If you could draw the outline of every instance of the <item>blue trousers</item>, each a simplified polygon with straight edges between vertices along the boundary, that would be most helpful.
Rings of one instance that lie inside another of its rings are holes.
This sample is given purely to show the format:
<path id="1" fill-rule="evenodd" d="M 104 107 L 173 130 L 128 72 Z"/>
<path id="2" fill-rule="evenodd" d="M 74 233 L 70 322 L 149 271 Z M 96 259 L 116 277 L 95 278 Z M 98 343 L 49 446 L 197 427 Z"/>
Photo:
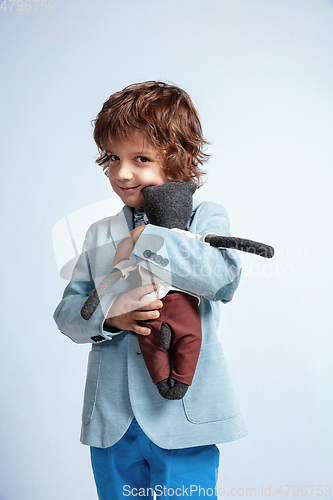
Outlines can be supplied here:
<path id="1" fill-rule="evenodd" d="M 91 447 L 91 459 L 99 500 L 123 500 L 127 498 L 168 499 L 190 498 L 195 499 L 204 498 L 217 499 L 216 488 L 219 460 L 219 450 L 216 445 L 211 445 L 171 450 L 161 448 L 154 444 L 144 433 L 134 418 L 132 423 L 123 437 L 114 445 L 108 448 L 99 448 Z"/>

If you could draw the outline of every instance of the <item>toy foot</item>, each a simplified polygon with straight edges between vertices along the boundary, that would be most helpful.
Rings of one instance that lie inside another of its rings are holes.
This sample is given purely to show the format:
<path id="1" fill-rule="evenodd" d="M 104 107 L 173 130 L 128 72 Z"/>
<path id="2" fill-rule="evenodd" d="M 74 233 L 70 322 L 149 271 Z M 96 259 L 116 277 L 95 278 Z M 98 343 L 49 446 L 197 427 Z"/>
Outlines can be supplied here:
<path id="1" fill-rule="evenodd" d="M 167 395 L 171 388 L 170 379 L 168 378 L 166 379 L 165 379 L 156 384 L 157 387 L 162 397 L 166 398 L 166 393 Z"/>
<path id="2" fill-rule="evenodd" d="M 174 385 L 172 386 L 171 387 L 170 380 L 171 379 L 166 379 L 156 384 L 157 387 L 162 397 L 166 399 L 173 400 L 177 400 L 182 399 L 185 395 L 189 386 L 179 381 L 175 381 Z"/>
<path id="3" fill-rule="evenodd" d="M 173 386 L 168 392 L 166 396 L 163 396 L 167 399 L 173 400 L 177 400 L 182 399 L 185 395 L 187 391 L 189 386 L 181 382 L 176 380 Z"/>
<path id="4" fill-rule="evenodd" d="M 161 327 L 160 332 L 162 348 L 166 350 L 169 350 L 171 342 L 171 331 L 166 325 L 162 324 Z"/>

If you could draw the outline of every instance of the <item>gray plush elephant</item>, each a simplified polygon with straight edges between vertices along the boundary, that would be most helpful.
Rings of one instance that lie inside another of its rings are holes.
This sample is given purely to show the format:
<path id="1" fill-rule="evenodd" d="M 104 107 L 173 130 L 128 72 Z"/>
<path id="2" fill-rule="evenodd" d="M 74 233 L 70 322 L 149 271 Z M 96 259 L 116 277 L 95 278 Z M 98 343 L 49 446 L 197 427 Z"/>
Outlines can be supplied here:
<path id="1" fill-rule="evenodd" d="M 140 347 L 149 372 L 161 395 L 167 399 L 182 399 L 192 381 L 201 346 L 201 328 L 198 301 L 192 296 L 180 290 L 172 290 L 166 295 L 163 309 L 163 322 L 155 320 L 148 325 L 152 332 L 149 336 L 138 336 Z M 193 202 L 192 198 L 196 188 L 196 184 L 191 181 L 183 183 L 172 182 L 154 186 L 147 186 L 142 191 L 144 198 L 144 211 L 151 224 L 171 229 L 177 229 L 185 231 L 192 212 Z M 273 257 L 275 251 L 271 246 L 254 241 L 241 238 L 215 235 L 206 235 L 204 241 L 214 247 L 240 250 L 267 258 Z M 85 320 L 89 321 L 101 300 L 119 279 L 125 277 L 123 271 L 115 267 L 99 284 L 88 297 L 81 310 L 81 315 Z M 188 323 L 191 327 L 191 332 L 182 324 L 178 331 L 177 324 L 180 320 L 179 311 L 189 310 L 187 317 L 194 320 Z M 170 315 L 171 319 L 167 319 L 166 314 Z"/>

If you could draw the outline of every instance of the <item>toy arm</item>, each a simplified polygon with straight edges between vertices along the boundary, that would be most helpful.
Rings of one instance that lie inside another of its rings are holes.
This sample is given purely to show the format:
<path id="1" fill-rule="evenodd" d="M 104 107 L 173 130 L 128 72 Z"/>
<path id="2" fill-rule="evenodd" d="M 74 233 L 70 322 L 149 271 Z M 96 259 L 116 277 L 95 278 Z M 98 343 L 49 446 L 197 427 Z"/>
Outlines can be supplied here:
<path id="1" fill-rule="evenodd" d="M 81 310 L 81 315 L 84 320 L 89 321 L 96 310 L 99 304 L 112 287 L 121 279 L 126 279 L 131 271 L 137 269 L 138 265 L 134 263 L 127 259 L 125 259 L 117 264 L 102 280 L 97 286 L 91 293 L 85 302 Z"/>
<path id="2" fill-rule="evenodd" d="M 61 301 L 55 311 L 54 318 L 60 331 L 77 343 L 93 343 L 111 340 L 116 333 L 110 335 L 102 328 L 108 311 L 119 294 L 104 294 L 99 306 L 89 322 L 85 321 L 81 315 L 81 309 L 86 301 L 88 296 L 93 292 L 95 286 L 90 269 L 90 261 L 89 254 L 94 251 L 90 229 L 87 234 L 82 253 L 74 269 L 72 279 L 65 290 Z"/>
<path id="3" fill-rule="evenodd" d="M 92 316 L 96 310 L 100 302 L 105 296 L 107 293 L 119 279 L 123 276 L 122 272 L 118 269 L 114 268 L 109 274 L 105 276 L 101 282 L 98 285 L 91 293 L 85 302 L 80 312 L 83 319 L 87 321 L 91 319 Z"/>
<path id="4" fill-rule="evenodd" d="M 239 282 L 241 268 L 239 259 L 235 250 L 215 248 L 203 242 L 169 229 L 149 224 L 144 231 L 145 238 L 139 237 L 130 259 L 149 269 L 159 278 L 176 287 L 194 294 L 205 297 L 209 300 L 220 300 L 225 303 L 231 300 Z M 225 209 L 216 203 L 207 202 L 200 204 L 195 212 L 189 227 L 191 233 L 205 235 L 213 232 L 222 235 L 231 236 L 229 228 L 229 220 Z M 163 239 L 164 245 L 157 251 L 154 246 L 154 238 Z"/>
<path id="5" fill-rule="evenodd" d="M 250 253 L 256 254 L 256 255 L 268 258 L 272 258 L 274 254 L 274 248 L 266 244 L 246 239 L 228 236 L 220 236 L 217 234 L 212 234 L 212 233 L 205 235 L 194 234 L 177 228 L 173 228 L 172 230 L 177 232 L 182 233 L 187 236 L 207 243 L 214 247 L 219 248 L 227 248 L 239 250 Z"/>
<path id="6" fill-rule="evenodd" d="M 251 253 L 267 258 L 272 258 L 274 254 L 274 248 L 266 244 L 246 239 L 235 237 L 231 237 L 215 235 L 207 235 L 204 240 L 206 242 L 210 244 L 211 246 L 219 248 L 227 248 L 239 250 L 246 252 Z"/>

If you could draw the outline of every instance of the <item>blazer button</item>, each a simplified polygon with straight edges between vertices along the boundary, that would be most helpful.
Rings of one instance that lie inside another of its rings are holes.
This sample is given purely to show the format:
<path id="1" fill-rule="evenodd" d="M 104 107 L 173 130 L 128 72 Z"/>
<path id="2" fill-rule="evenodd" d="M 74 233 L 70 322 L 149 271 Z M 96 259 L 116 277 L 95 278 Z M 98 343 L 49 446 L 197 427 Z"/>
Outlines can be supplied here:
<path id="1" fill-rule="evenodd" d="M 97 343 L 98 342 L 100 342 L 106 340 L 103 336 L 99 335 L 91 337 L 91 341 L 92 340 Z"/>
<path id="2" fill-rule="evenodd" d="M 151 251 L 147 249 L 143 252 L 143 256 L 146 258 L 150 258 L 151 254 Z"/>

